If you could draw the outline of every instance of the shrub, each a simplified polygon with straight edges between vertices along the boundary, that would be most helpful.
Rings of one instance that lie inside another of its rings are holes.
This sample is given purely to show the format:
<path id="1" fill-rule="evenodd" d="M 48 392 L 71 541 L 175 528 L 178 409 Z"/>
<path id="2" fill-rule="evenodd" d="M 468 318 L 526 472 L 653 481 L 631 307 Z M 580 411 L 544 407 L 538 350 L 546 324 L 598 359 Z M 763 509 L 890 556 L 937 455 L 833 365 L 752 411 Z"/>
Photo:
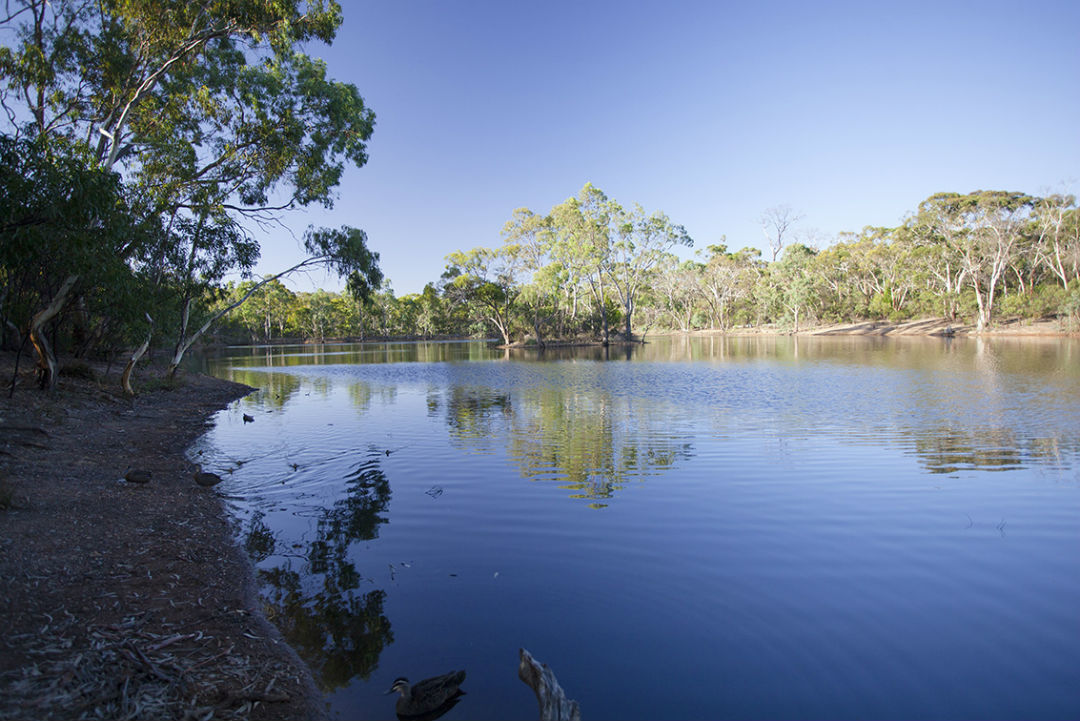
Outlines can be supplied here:
<path id="1" fill-rule="evenodd" d="M 1038 286 L 1029 293 L 1014 293 L 1001 297 L 995 308 L 995 314 L 1003 316 L 1016 316 L 1032 319 L 1039 319 L 1059 315 L 1067 294 L 1062 287 L 1055 284 Z"/>
<path id="2" fill-rule="evenodd" d="M 87 364 L 80 362 L 73 362 L 62 366 L 59 371 L 59 374 L 64 377 L 77 378 L 94 382 L 98 381 L 97 373 Z"/>
<path id="3" fill-rule="evenodd" d="M 1080 327 L 1080 286 L 1074 286 L 1059 306 L 1059 311 L 1069 326 L 1074 329 Z"/>

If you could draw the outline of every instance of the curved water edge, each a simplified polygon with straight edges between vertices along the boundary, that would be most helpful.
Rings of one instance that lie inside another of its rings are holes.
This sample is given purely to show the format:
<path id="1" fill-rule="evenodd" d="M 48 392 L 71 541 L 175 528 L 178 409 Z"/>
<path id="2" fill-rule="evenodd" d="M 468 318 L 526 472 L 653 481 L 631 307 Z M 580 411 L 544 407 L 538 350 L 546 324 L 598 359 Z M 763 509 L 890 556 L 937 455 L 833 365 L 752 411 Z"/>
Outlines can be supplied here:
<path id="1" fill-rule="evenodd" d="M 1071 552 L 1080 533 L 1080 346 L 1074 339 L 658 338 L 630 349 L 558 349 L 557 353 L 509 352 L 481 343 L 401 343 L 240 349 L 207 361 L 209 371 L 261 389 L 222 415 L 200 445 L 207 468 L 220 473 L 259 571 L 271 616 L 319 676 L 334 709 L 346 717 L 383 717 L 390 708 L 382 694 L 399 674 L 419 679 L 453 668 L 468 668 L 467 696 L 445 718 L 534 718 L 536 700 L 515 677 L 516 649 L 524 645 L 557 669 L 560 681 L 588 718 L 1076 716 L 1080 701 L 1068 669 L 1077 667 L 1080 589 Z M 727 679 L 686 688 L 686 677 Z"/>

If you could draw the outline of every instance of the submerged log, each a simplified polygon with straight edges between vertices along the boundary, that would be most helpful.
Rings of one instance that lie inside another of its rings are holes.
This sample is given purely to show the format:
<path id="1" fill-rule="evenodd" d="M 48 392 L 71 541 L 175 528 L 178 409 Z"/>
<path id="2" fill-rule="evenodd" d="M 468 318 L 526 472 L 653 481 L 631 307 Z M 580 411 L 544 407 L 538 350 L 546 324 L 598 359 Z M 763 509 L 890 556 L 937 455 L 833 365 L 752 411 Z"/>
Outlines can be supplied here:
<path id="1" fill-rule="evenodd" d="M 520 659 L 518 674 L 520 679 L 533 689 L 538 701 L 541 721 L 581 721 L 580 709 L 577 702 L 567 698 L 550 667 L 535 660 L 525 648 L 519 648 Z"/>

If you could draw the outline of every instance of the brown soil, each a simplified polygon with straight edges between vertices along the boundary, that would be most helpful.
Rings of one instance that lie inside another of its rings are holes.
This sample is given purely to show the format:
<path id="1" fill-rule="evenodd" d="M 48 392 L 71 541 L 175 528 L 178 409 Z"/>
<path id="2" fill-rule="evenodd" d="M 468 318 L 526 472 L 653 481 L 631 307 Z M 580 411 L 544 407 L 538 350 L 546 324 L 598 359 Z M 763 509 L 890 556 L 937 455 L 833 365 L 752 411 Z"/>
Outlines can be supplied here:
<path id="1" fill-rule="evenodd" d="M 0 590 L 0 719 L 88 718 L 273 719 L 326 717 L 325 706 L 307 669 L 260 612 L 251 566 L 234 541 L 234 533 L 217 492 L 196 485 L 183 451 L 206 430 L 210 414 L 251 391 L 248 387 L 200 375 L 184 375 L 173 386 L 151 380 L 161 374 L 143 370 L 135 380 L 150 388 L 132 400 L 119 394 L 118 368 L 103 379 L 104 366 L 69 365 L 54 393 L 38 391 L 25 356 L 13 398 L 7 398 L 14 358 L 0 354 Z M 130 465 L 152 473 L 145 485 L 121 480 Z"/>

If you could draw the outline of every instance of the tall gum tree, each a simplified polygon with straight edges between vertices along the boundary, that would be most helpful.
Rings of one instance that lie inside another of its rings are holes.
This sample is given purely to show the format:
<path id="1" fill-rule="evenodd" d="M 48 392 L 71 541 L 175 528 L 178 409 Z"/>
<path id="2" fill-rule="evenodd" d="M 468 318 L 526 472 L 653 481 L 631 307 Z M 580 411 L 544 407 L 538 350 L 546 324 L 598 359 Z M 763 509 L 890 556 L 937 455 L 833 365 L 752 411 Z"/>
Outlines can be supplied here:
<path id="1" fill-rule="evenodd" d="M 117 174 L 88 166 L 78 145 L 62 141 L 47 145 L 40 140 L 0 136 L 0 319 L 22 349 L 29 342 L 38 354 L 39 379 L 43 387 L 52 387 L 56 377 L 56 360 L 47 330 L 60 315 L 67 297 L 92 283 L 113 285 L 117 295 L 127 289 L 130 272 L 122 260 L 123 248 L 153 235 L 153 227 L 141 227 Z M 126 302 L 111 312 L 117 317 L 131 308 Z"/>
<path id="2" fill-rule="evenodd" d="M 1070 282 L 1080 282 L 1080 213 L 1075 195 L 1052 194 L 1038 200 L 1035 206 L 1032 233 L 1035 237 L 1035 247 L 1038 263 L 1048 268 L 1061 282 L 1064 289 L 1068 292 Z"/>
<path id="3" fill-rule="evenodd" d="M 465 252 L 455 251 L 447 256 L 447 269 L 443 276 L 446 295 L 456 302 L 471 304 L 498 330 L 504 345 L 510 345 L 517 311 L 516 302 L 521 290 L 517 272 L 520 266 L 517 262 L 518 246 L 509 245 L 494 249 L 479 247 Z"/>
<path id="4" fill-rule="evenodd" d="M 327 80 L 324 64 L 297 50 L 306 41 L 332 42 L 341 21 L 341 7 L 331 0 L 245 0 L 162 3 L 156 0 L 73 0 L 61 3 L 38 0 L 15 0 L 0 18 L 0 29 L 14 31 L 17 42 L 0 48 L 0 101 L 15 135 L 77 140 L 90 149 L 95 166 L 118 170 L 148 198 L 156 212 L 173 219 L 179 215 L 195 222 L 209 218 L 220 225 L 275 221 L 281 211 L 312 203 L 330 204 L 345 164 L 363 165 L 375 118 L 352 85 Z M 160 263 L 186 254 L 142 256 L 133 247 L 121 249 L 121 257 L 133 265 Z M 80 274 L 73 272 L 61 282 L 47 307 L 62 306 Z M 220 247 L 191 245 L 193 254 L 220 254 Z M 239 236 L 226 233 L 198 236 L 223 240 Z M 174 277 L 195 264 L 172 268 Z M 177 348 L 189 340 L 181 328 Z"/>
<path id="5" fill-rule="evenodd" d="M 514 211 L 512 219 L 505 224 L 502 234 L 506 245 L 517 249 L 516 255 L 523 275 L 531 275 L 531 280 L 522 291 L 521 302 L 530 322 L 537 345 L 541 348 L 545 346 L 545 328 L 557 310 L 560 268 L 551 258 L 553 236 L 550 217 L 540 216 L 525 208 L 519 208 Z"/>
<path id="6" fill-rule="evenodd" d="M 616 239 L 611 246 L 611 258 L 607 265 L 611 280 L 622 306 L 625 326 L 624 338 L 627 342 L 633 339 L 631 322 L 635 307 L 635 302 L 649 273 L 671 249 L 677 246 L 692 247 L 693 242 L 683 226 L 672 223 L 666 214 L 657 212 L 647 215 L 640 205 L 636 204 L 630 213 L 618 212 L 614 219 L 616 227 Z"/>
<path id="7" fill-rule="evenodd" d="M 553 255 L 574 277 L 582 279 L 588 284 L 602 323 L 602 341 L 605 346 L 609 343 L 610 329 L 607 309 L 609 273 L 613 230 L 612 219 L 622 210 L 605 193 L 591 183 L 586 183 L 579 193 L 553 208 L 551 214 L 554 234 Z"/>
<path id="8" fill-rule="evenodd" d="M 805 217 L 801 214 L 796 212 L 789 205 L 777 205 L 764 210 L 759 220 L 763 234 L 771 251 L 771 260 L 775 262 L 788 241 L 797 224 Z"/>
<path id="9" fill-rule="evenodd" d="M 701 267 L 700 288 L 704 299 L 709 308 L 713 326 L 726 331 L 730 321 L 731 308 L 738 302 L 750 296 L 754 282 L 761 272 L 760 265 L 761 250 L 747 247 L 733 253 L 728 252 L 726 244 L 722 242 L 704 248 L 707 260 Z"/>
<path id="10" fill-rule="evenodd" d="M 976 329 L 981 332 L 991 325 L 995 299 L 1004 275 L 1015 261 L 1020 241 L 1030 217 L 1036 199 L 1023 193 L 1006 191 L 978 191 L 964 195 L 953 193 L 939 193 L 920 203 L 919 212 L 925 231 L 938 237 L 957 257 L 967 282 L 974 292 L 978 310 Z"/>
<path id="11" fill-rule="evenodd" d="M 955 320 L 958 314 L 960 293 L 966 281 L 968 272 L 961 253 L 967 231 L 963 220 L 953 207 L 960 194 L 956 193 L 938 193 L 921 202 L 916 212 L 909 217 L 900 231 L 910 237 L 913 246 L 912 259 L 916 272 L 925 273 L 932 281 L 932 288 L 941 297 L 943 314 L 948 318 Z"/>
<path id="12" fill-rule="evenodd" d="M 812 271 L 812 262 L 817 252 L 803 244 L 796 243 L 787 246 L 780 261 L 769 265 L 769 272 L 773 281 L 769 287 L 773 300 L 789 312 L 793 320 L 793 332 L 798 334 L 801 320 L 810 308 L 817 297 L 815 278 Z"/>

